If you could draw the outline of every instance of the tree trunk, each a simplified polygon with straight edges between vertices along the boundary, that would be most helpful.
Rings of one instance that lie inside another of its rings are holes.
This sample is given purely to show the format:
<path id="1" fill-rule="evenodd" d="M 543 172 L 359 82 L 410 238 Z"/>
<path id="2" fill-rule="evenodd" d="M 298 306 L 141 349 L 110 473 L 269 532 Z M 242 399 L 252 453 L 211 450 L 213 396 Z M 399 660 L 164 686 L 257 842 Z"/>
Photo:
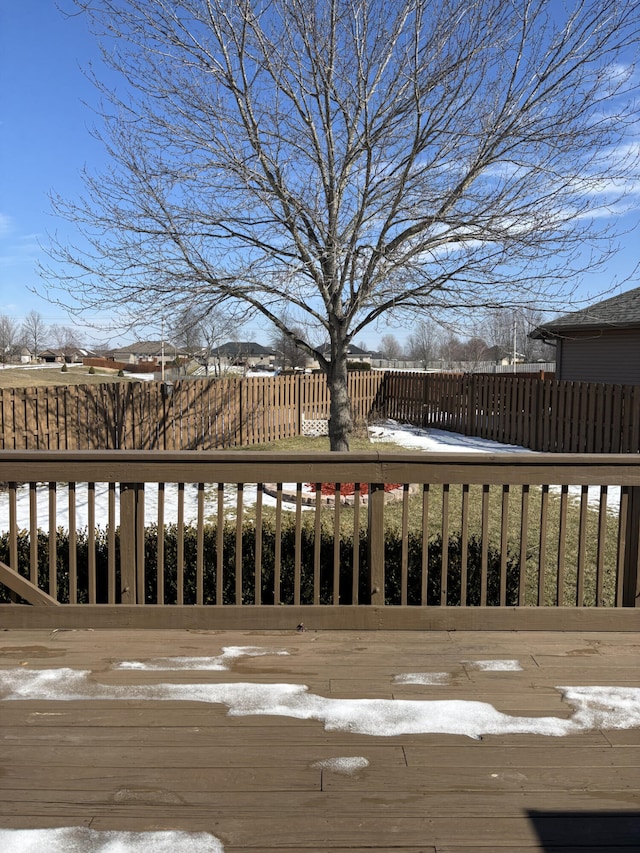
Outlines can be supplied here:
<path id="1" fill-rule="evenodd" d="M 327 376 L 327 380 L 330 393 L 330 410 L 329 433 L 331 451 L 349 451 L 349 441 L 352 430 L 352 419 L 347 380 L 347 365 L 346 344 L 340 342 L 336 345 L 332 341 L 331 354 L 331 360 Z"/>

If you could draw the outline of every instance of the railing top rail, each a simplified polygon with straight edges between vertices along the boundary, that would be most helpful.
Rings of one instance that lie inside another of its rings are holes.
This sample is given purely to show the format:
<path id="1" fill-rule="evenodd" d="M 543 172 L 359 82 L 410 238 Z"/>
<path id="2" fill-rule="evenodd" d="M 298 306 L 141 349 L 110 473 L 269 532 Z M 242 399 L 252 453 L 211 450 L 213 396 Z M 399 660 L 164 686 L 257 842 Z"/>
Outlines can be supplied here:
<path id="1" fill-rule="evenodd" d="M 0 451 L 0 481 L 153 482 L 307 482 L 523 484 L 602 484 L 640 486 L 640 454 L 565 454 L 518 452 L 506 454 L 477 453 L 349 452 L 294 453 L 242 451 L 21 451 Z"/>

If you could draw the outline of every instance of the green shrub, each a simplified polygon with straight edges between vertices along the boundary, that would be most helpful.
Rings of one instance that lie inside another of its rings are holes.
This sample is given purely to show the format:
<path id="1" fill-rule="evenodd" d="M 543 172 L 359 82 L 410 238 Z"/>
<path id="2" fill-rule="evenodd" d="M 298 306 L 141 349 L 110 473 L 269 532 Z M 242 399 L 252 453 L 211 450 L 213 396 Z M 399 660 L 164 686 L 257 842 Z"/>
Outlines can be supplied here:
<path id="1" fill-rule="evenodd" d="M 145 603 L 173 603 L 177 602 L 178 527 L 169 524 L 164 531 L 164 602 L 157 602 L 156 570 L 158 553 L 157 527 L 151 525 L 145 529 Z M 281 535 L 280 603 L 294 604 L 296 525 L 292 520 L 283 522 Z M 385 545 L 385 602 L 390 605 L 400 605 L 402 543 L 394 531 L 387 531 Z M 236 604 L 236 525 L 230 521 L 224 524 L 222 542 L 222 599 L 224 604 Z M 300 532 L 300 602 L 312 605 L 314 598 L 314 570 L 315 532 L 312 525 L 305 525 Z M 274 525 L 265 522 L 262 529 L 261 604 L 274 604 L 276 538 Z M 197 528 L 188 525 L 183 531 L 183 597 L 185 605 L 196 603 L 197 573 Z M 211 524 L 204 527 L 203 572 L 203 599 L 205 604 L 215 604 L 217 588 L 217 527 Z M 247 522 L 242 527 L 242 604 L 255 604 L 254 574 L 256 541 L 254 524 Z M 332 531 L 322 529 L 321 534 L 318 584 L 321 604 L 333 604 L 333 579 L 334 545 Z M 422 539 L 417 535 L 409 533 L 407 602 L 411 605 L 421 605 Z M 462 541 L 459 534 L 449 537 L 446 604 L 460 606 Z M 482 540 L 473 535 L 467 543 L 467 605 L 480 604 Z M 352 604 L 353 536 L 342 536 L 339 548 L 339 604 Z M 429 541 L 428 551 L 427 605 L 440 606 L 442 539 L 436 536 Z M 56 531 L 56 576 L 58 601 L 69 604 L 69 539 L 66 530 Z M 96 596 L 99 604 L 107 601 L 108 548 L 106 531 L 96 530 Z M 88 537 L 86 531 L 78 531 L 76 538 L 78 604 L 89 601 L 88 580 Z M 496 548 L 488 548 L 487 605 L 499 605 L 501 556 Z M 47 534 L 38 531 L 38 582 L 41 589 L 53 595 L 49 587 L 49 539 Z M 506 575 L 506 605 L 516 605 L 518 600 L 519 562 L 516 556 L 508 556 Z M 359 603 L 366 604 L 370 599 L 367 566 L 367 541 L 362 535 L 359 541 Z M 23 529 L 18 536 L 18 561 L 21 574 L 28 578 L 30 561 L 29 533 Z M 5 533 L 0 538 L 0 560 L 9 564 L 9 536 Z M 120 588 L 119 531 L 116 531 L 116 589 Z M 0 585 L 0 602 L 10 602 L 9 591 Z"/>

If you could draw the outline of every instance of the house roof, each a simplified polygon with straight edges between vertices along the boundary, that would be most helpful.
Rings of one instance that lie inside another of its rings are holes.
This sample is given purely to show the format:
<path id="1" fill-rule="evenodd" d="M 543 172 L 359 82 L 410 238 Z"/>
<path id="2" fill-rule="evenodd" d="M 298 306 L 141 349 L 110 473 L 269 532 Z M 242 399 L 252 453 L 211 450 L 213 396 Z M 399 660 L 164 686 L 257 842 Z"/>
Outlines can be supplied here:
<path id="1" fill-rule="evenodd" d="M 139 356 L 149 355 L 160 356 L 162 353 L 163 341 L 139 341 L 129 345 L 109 351 L 111 355 L 126 354 L 130 353 Z M 165 355 L 170 354 L 174 351 L 181 351 L 172 343 L 164 340 L 164 347 Z"/>
<path id="2" fill-rule="evenodd" d="M 368 351 L 361 348 L 354 344 L 349 344 L 347 351 L 347 356 L 370 356 L 373 354 Z M 318 350 L 320 352 L 324 355 L 330 355 L 331 351 L 331 345 L 327 343 L 319 347 Z"/>
<path id="3" fill-rule="evenodd" d="M 628 328 L 640 327 L 640 287 L 638 287 L 602 301 L 579 311 L 569 313 L 554 320 L 540 326 L 530 333 L 530 337 L 537 339 L 560 336 L 566 331 L 575 330 L 580 330 Z"/>
<path id="4" fill-rule="evenodd" d="M 213 351 L 216 355 L 231 356 L 265 356 L 274 354 L 272 350 L 255 342 L 245 342 L 231 341 L 216 347 Z"/>

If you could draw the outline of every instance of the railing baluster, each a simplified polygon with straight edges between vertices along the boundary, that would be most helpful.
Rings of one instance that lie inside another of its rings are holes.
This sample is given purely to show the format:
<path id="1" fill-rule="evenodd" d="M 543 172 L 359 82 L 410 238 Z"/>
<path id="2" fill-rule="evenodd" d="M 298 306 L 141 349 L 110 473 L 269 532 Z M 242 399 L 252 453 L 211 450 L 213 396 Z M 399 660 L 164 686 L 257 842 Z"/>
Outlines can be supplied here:
<path id="1" fill-rule="evenodd" d="M 30 539 L 30 579 L 32 584 L 38 586 L 38 534 L 37 511 L 37 483 L 29 482 L 29 503 Z"/>
<path id="2" fill-rule="evenodd" d="M 255 548 L 254 573 L 254 605 L 262 605 L 262 555 L 263 521 L 262 513 L 263 505 L 263 483 L 257 483 L 256 499 Z"/>
<path id="3" fill-rule="evenodd" d="M 97 603 L 97 581 L 96 558 L 96 527 L 95 504 L 95 483 L 89 482 L 87 485 L 87 515 L 88 525 L 87 536 L 88 558 L 87 565 L 88 577 L 87 581 L 88 587 L 88 600 L 91 605 Z"/>
<path id="4" fill-rule="evenodd" d="M 197 534 L 196 557 L 196 604 L 202 605 L 204 601 L 204 483 L 197 483 Z"/>
<path id="5" fill-rule="evenodd" d="M 429 501 L 430 487 L 428 483 L 423 485 L 422 496 L 422 521 L 421 525 L 422 537 L 421 585 L 421 604 L 425 607 L 428 603 L 429 560 Z"/>
<path id="6" fill-rule="evenodd" d="M 48 523 L 49 527 L 48 532 L 48 554 L 49 558 L 48 562 L 49 574 L 49 595 L 59 601 L 57 582 L 57 523 L 56 496 L 57 484 L 54 482 L 49 482 L 48 487 L 48 504 L 49 514 Z"/>
<path id="7" fill-rule="evenodd" d="M 621 487 L 618 527 L 617 555 L 616 568 L 616 580 L 615 607 L 622 607 L 624 602 L 625 580 L 626 554 L 627 532 L 627 526 L 629 519 L 629 498 L 630 488 L 626 486 Z"/>
<path id="8" fill-rule="evenodd" d="M 449 535 L 449 507 L 450 485 L 446 482 L 442 487 L 442 514 L 441 537 L 442 541 L 441 558 L 440 589 L 440 602 L 441 606 L 446 606 L 447 602 L 448 582 Z"/>
<path id="9" fill-rule="evenodd" d="M 165 604 L 165 483 L 161 481 L 158 485 L 157 508 L 157 560 L 156 597 L 157 603 L 161 605 Z"/>
<path id="10" fill-rule="evenodd" d="M 353 552 L 352 575 L 352 604 L 357 605 L 359 601 L 360 563 L 360 517 L 361 487 L 359 482 L 355 484 L 354 492 L 353 515 Z"/>
<path id="11" fill-rule="evenodd" d="M 315 507 L 314 530 L 314 554 L 313 577 L 313 605 L 320 605 L 320 587 L 321 565 L 322 513 L 321 515 L 322 499 L 322 483 L 315 483 Z"/>
<path id="12" fill-rule="evenodd" d="M 501 550 L 500 559 L 500 578 L 499 601 L 500 606 L 506 606 L 507 602 L 507 585 L 508 563 L 508 533 L 509 511 L 509 484 L 504 484 L 502 488 L 502 505 L 500 546 Z"/>
<path id="13" fill-rule="evenodd" d="M 403 490 L 401 536 L 402 540 L 401 549 L 401 605 L 406 606 L 408 602 L 408 588 L 409 584 L 408 577 L 408 525 L 409 503 L 409 484 L 403 484 Z"/>
<path id="14" fill-rule="evenodd" d="M 176 604 L 180 605 L 184 605 L 184 579 L 185 559 L 184 549 L 185 539 L 184 516 L 184 483 L 180 481 L 177 485 L 177 560 L 176 572 L 177 574 L 176 580 L 177 598 Z"/>
<path id="15" fill-rule="evenodd" d="M 490 488 L 489 484 L 482 484 L 481 514 L 481 555 L 480 578 L 480 606 L 487 606 L 488 586 L 488 559 L 489 537 L 489 508 Z"/>
<path id="16" fill-rule="evenodd" d="M 538 606 L 543 606 L 545 602 L 546 562 L 547 540 L 548 513 L 549 491 L 549 486 L 545 484 L 541 488 L 540 530 L 539 541 L 538 589 L 537 598 L 537 602 Z"/>
<path id="17" fill-rule="evenodd" d="M 224 483 L 218 482 L 217 491 L 217 508 L 216 531 L 216 605 L 221 606 L 224 602 L 224 564 L 223 560 L 224 552 Z"/>
<path id="18" fill-rule="evenodd" d="M 236 526 L 235 549 L 235 605 L 243 605 L 243 532 L 244 508 L 243 504 L 244 490 L 244 484 L 238 482 L 236 497 Z"/>
<path id="19" fill-rule="evenodd" d="M 120 599 L 122 604 L 137 604 L 137 593 L 136 586 L 137 580 L 136 567 L 137 545 L 137 533 L 136 529 L 137 517 L 137 484 L 123 483 L 120 486 Z"/>
<path id="20" fill-rule="evenodd" d="M 340 603 L 340 565 L 341 561 L 340 556 L 340 518 L 341 496 L 341 483 L 335 483 L 334 500 L 333 559 L 333 579 L 332 602 L 335 606 Z"/>
<path id="21" fill-rule="evenodd" d="M 275 542 L 274 553 L 274 604 L 281 605 L 281 569 L 282 547 L 282 497 L 283 491 L 281 482 L 277 483 L 276 500 Z"/>
<path id="22" fill-rule="evenodd" d="M 564 601 L 565 583 L 566 547 L 567 543 L 567 524 L 568 494 L 569 486 L 565 483 L 561 488 L 559 514 L 558 539 L 557 578 L 556 591 L 556 606 L 563 606 Z"/>
<path id="23" fill-rule="evenodd" d="M 587 531 L 588 490 L 588 485 L 581 486 L 580 509 L 580 513 L 578 537 L 578 552 L 576 586 L 576 606 L 580 607 L 584 607 L 585 575 L 586 539 Z"/>
<path id="24" fill-rule="evenodd" d="M 368 544 L 369 583 L 371 605 L 385 605 L 384 529 L 384 485 L 379 483 L 368 483 L 369 494 L 368 509 Z"/>
<path id="25" fill-rule="evenodd" d="M 605 547 L 607 535 L 607 507 L 608 489 L 607 485 L 600 486 L 600 496 L 598 508 L 598 531 L 596 565 L 595 600 L 595 605 L 599 607 L 604 606 L 604 595 L 605 555 Z"/>
<path id="26" fill-rule="evenodd" d="M 68 519 L 69 523 L 68 560 L 69 592 L 69 603 L 74 604 L 78 603 L 77 551 L 76 514 L 76 484 L 73 482 L 68 482 Z"/>
<path id="27" fill-rule="evenodd" d="M 107 576 L 108 603 L 112 605 L 116 603 L 116 529 L 117 525 L 116 516 L 116 484 L 112 482 L 108 486 L 108 518 L 107 541 L 108 553 Z"/>
<path id="28" fill-rule="evenodd" d="M 518 602 L 519 606 L 524 606 L 526 602 L 527 567 L 528 547 L 528 526 L 529 498 L 530 486 L 526 484 L 522 485 L 521 504 L 520 541 L 520 549 L 519 553 L 520 557 L 519 587 Z"/>
<path id="29" fill-rule="evenodd" d="M 301 601 L 301 579 L 302 551 L 302 484 L 298 482 L 296 486 L 295 517 L 295 532 L 294 555 L 294 605 L 300 605 Z"/>
<path id="30" fill-rule="evenodd" d="M 469 501 L 470 493 L 468 484 L 463 484 L 461 492 L 461 538 L 460 547 L 461 555 L 460 578 L 460 606 L 466 606 L 467 602 L 468 572 L 468 549 L 469 539 L 468 535 L 469 523 Z"/>

